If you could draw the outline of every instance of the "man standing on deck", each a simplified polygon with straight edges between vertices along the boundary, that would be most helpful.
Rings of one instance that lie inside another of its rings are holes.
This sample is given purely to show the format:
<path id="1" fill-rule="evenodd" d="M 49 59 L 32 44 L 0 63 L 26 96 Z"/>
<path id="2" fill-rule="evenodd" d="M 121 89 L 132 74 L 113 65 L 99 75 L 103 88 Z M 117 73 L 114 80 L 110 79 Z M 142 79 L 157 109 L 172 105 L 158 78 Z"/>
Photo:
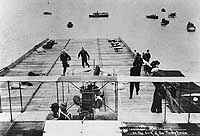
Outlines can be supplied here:
<path id="1" fill-rule="evenodd" d="M 89 68 L 90 66 L 87 61 L 88 58 L 88 61 L 90 57 L 86 50 L 84 48 L 83 46 L 82 49 L 78 54 L 78 60 L 81 55 L 82 61 L 82 67 L 85 68 L 85 63 Z"/>
<path id="2" fill-rule="evenodd" d="M 60 56 L 60 61 L 62 61 L 63 69 L 63 76 L 65 76 L 65 74 L 67 67 L 69 67 L 68 61 L 72 60 L 71 59 L 71 58 L 67 53 L 65 49 L 63 49 Z"/>
<path id="3" fill-rule="evenodd" d="M 130 76 L 140 76 L 140 67 L 138 66 L 136 61 L 133 62 L 133 67 L 131 67 L 130 72 Z M 130 82 L 130 95 L 129 99 L 132 99 L 133 91 L 135 85 L 136 90 L 136 94 L 137 96 L 140 88 L 139 87 L 139 82 Z"/>
<path id="4" fill-rule="evenodd" d="M 139 53 L 136 54 L 136 57 L 134 61 L 139 69 L 139 73 L 141 73 L 141 68 L 142 68 L 143 60 L 140 53 Z M 140 75 L 140 74 L 139 75 Z"/>
<path id="5" fill-rule="evenodd" d="M 134 49 L 133 56 L 134 61 L 137 55 L 137 51 L 135 50 Z"/>
<path id="6" fill-rule="evenodd" d="M 146 53 L 145 54 L 144 52 L 143 59 L 149 63 L 151 56 L 150 52 L 149 54 L 149 50 L 148 48 Z M 146 75 L 148 75 L 148 66 L 146 65 L 144 65 L 144 70 Z"/>
<path id="7" fill-rule="evenodd" d="M 149 50 L 148 48 L 146 54 L 145 52 L 146 59 L 145 59 L 148 63 L 150 61 L 151 55 L 149 51 Z"/>
<path id="8" fill-rule="evenodd" d="M 50 108 L 51 108 L 51 111 L 46 118 L 47 120 L 51 120 L 58 119 L 58 117 L 59 105 L 57 103 L 53 103 Z"/>
<path id="9" fill-rule="evenodd" d="M 155 87 L 154 95 L 153 96 L 153 100 L 151 108 L 151 112 L 154 113 L 162 113 L 162 97 L 166 96 L 165 95 L 165 92 L 164 87 L 162 82 L 153 82 L 153 83 Z M 154 71 L 152 76 L 155 77 L 159 76 L 157 72 L 157 70 Z"/>

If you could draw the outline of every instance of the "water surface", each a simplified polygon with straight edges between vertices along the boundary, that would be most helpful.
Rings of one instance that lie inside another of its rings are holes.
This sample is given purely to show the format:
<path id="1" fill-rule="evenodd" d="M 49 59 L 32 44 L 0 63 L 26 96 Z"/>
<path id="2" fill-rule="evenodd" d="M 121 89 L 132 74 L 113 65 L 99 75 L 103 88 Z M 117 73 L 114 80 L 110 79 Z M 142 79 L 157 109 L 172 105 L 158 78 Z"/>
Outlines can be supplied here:
<path id="1" fill-rule="evenodd" d="M 199 43 L 200 39 L 200 0 L 127 0 L 47 0 L 0 0 L 0 68 L 4 67 L 26 52 L 35 45 L 46 38 L 60 39 L 73 38 L 103 38 L 122 37 L 132 49 L 136 49 L 140 53 L 145 52 L 148 48 L 152 55 L 152 60 L 157 59 L 161 62 L 160 69 L 168 69 L 181 70 L 186 76 L 195 77 L 200 77 L 200 47 Z M 109 12 L 109 18 L 90 19 L 87 15 L 98 10 Z M 169 25 L 165 27 L 160 26 L 160 22 L 163 17 L 167 17 L 170 12 L 177 12 L 177 17 L 173 19 L 169 19 L 170 21 Z M 186 25 L 188 21 L 192 21 L 197 27 L 196 32 L 192 33 L 188 33 L 186 30 Z M 154 13 L 160 16 L 158 20 L 151 20 L 146 18 L 145 16 Z M 71 30 L 66 25 L 68 21 L 73 21 L 74 26 Z M 44 16 L 42 12 L 47 11 L 52 12 L 52 16 Z M 161 8 L 165 8 L 167 12 L 161 12 Z"/>

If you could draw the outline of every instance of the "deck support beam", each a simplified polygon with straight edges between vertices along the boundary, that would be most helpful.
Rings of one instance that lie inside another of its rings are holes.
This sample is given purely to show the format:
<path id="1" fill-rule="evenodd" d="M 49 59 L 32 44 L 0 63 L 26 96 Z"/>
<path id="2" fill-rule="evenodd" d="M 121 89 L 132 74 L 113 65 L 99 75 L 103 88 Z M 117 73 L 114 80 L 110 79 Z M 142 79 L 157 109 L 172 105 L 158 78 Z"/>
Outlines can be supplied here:
<path id="1" fill-rule="evenodd" d="M 191 82 L 189 82 L 189 92 L 190 94 L 189 99 L 189 103 L 190 101 L 191 103 Z M 191 113 L 190 113 L 192 106 L 191 106 L 190 107 L 190 111 L 188 113 L 188 123 L 190 123 L 190 118 L 191 114 L 190 116 Z M 192 104 L 190 103 L 190 106 Z"/>
<path id="2" fill-rule="evenodd" d="M 64 103 L 64 83 L 62 81 L 62 97 Z"/>
<path id="3" fill-rule="evenodd" d="M 167 102 L 166 97 L 165 95 L 165 100 L 164 113 L 164 119 L 163 123 L 167 123 Z"/>
<path id="4" fill-rule="evenodd" d="M 59 93 L 58 92 L 59 90 L 58 86 L 58 82 L 56 82 L 56 90 L 57 102 L 59 105 Z"/>
<path id="5" fill-rule="evenodd" d="M 7 82 L 8 86 L 9 99 L 10 113 L 10 121 L 13 122 L 12 109 L 11 99 L 10 86 L 10 81 Z"/>
<path id="6" fill-rule="evenodd" d="M 20 99 L 21 111 L 22 113 L 23 111 L 22 96 L 21 87 L 21 82 L 19 82 L 19 87 Z"/>
<path id="7" fill-rule="evenodd" d="M 119 114 L 118 113 L 118 82 L 115 82 L 115 113 Z"/>

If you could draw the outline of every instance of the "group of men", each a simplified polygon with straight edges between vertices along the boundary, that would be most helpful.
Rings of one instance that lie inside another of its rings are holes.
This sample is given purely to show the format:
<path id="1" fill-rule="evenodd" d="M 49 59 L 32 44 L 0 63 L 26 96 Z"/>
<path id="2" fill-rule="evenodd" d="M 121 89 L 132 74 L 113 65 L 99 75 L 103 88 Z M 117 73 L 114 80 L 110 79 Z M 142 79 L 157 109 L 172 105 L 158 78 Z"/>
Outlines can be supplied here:
<path id="1" fill-rule="evenodd" d="M 149 63 L 151 56 L 151 55 L 148 49 L 146 53 L 143 53 L 143 54 L 142 58 L 140 54 L 136 52 L 136 49 L 134 52 L 134 56 L 133 67 L 130 68 L 130 76 L 140 76 L 141 72 L 141 68 L 144 63 L 146 62 L 147 64 L 144 65 L 145 74 L 147 72 L 149 75 L 154 76 L 158 76 L 157 72 L 158 70 L 158 65 L 161 63 L 157 60 L 155 60 L 150 63 Z M 162 113 L 162 99 L 163 87 L 162 83 L 156 83 L 154 82 L 155 89 L 154 93 L 153 100 L 151 108 L 151 112 Z M 129 99 L 132 99 L 134 87 L 135 87 L 136 93 L 137 96 L 140 90 L 140 82 L 130 82 L 130 95 Z"/>
<path id="2" fill-rule="evenodd" d="M 135 58 L 133 63 L 133 67 L 131 67 L 130 72 L 130 76 L 140 76 L 142 64 L 143 64 L 143 59 L 142 59 L 140 54 L 138 52 L 135 56 Z M 129 99 L 133 99 L 132 98 L 134 87 L 135 86 L 136 91 L 136 95 L 138 95 L 140 88 L 139 84 L 141 83 L 137 82 L 130 82 L 130 95 Z"/>
<path id="3" fill-rule="evenodd" d="M 152 76 L 156 76 L 155 71 L 151 71 L 155 68 L 158 68 L 158 66 L 160 63 L 160 62 L 156 60 L 151 62 L 150 65 L 149 63 L 151 56 L 151 55 L 148 49 L 146 53 L 145 54 L 144 52 L 142 57 L 141 54 L 136 52 L 135 50 L 134 55 L 133 67 L 130 68 L 130 76 L 140 76 L 141 72 L 141 68 L 144 62 L 148 63 L 149 65 L 145 65 L 145 72 L 152 73 Z M 158 113 L 162 112 L 161 106 L 161 102 L 162 98 L 159 96 L 160 92 L 159 93 L 161 84 L 154 83 L 155 88 L 154 97 L 151 109 L 152 112 L 158 112 Z M 72 60 L 71 59 L 70 55 L 64 50 L 61 52 L 60 59 L 62 61 L 63 67 L 63 75 L 65 75 L 66 70 L 69 65 L 68 61 Z M 81 55 L 82 61 L 82 67 L 85 68 L 85 65 L 89 67 L 91 67 L 90 66 L 87 61 L 90 57 L 87 51 L 86 51 L 83 46 L 81 50 L 78 54 L 78 59 L 79 59 Z M 132 99 L 134 87 L 135 87 L 136 91 L 136 95 L 138 95 L 140 90 L 140 82 L 130 82 L 130 95 L 129 99 Z"/>
<path id="4" fill-rule="evenodd" d="M 147 48 L 147 52 L 142 54 L 144 55 L 142 57 L 141 54 L 136 52 L 136 50 L 134 50 L 134 56 L 133 67 L 131 67 L 130 72 L 130 76 L 140 76 L 141 72 L 141 68 L 145 60 L 148 63 L 151 57 L 149 50 Z M 139 82 L 130 82 L 130 95 L 129 99 L 132 99 L 133 91 L 135 85 L 136 92 L 136 95 L 138 95 L 140 88 Z"/>
<path id="5" fill-rule="evenodd" d="M 63 49 L 60 56 L 60 61 L 62 61 L 63 69 L 63 76 L 65 76 L 66 70 L 68 66 L 69 68 L 69 64 L 68 61 L 72 60 L 71 59 L 70 55 L 67 53 L 65 49 Z M 88 53 L 84 48 L 83 46 L 81 50 L 78 54 L 78 59 L 79 59 L 81 55 L 82 61 L 82 67 L 85 68 L 85 63 L 89 68 L 90 66 L 87 61 L 88 59 L 89 61 L 90 57 Z"/>

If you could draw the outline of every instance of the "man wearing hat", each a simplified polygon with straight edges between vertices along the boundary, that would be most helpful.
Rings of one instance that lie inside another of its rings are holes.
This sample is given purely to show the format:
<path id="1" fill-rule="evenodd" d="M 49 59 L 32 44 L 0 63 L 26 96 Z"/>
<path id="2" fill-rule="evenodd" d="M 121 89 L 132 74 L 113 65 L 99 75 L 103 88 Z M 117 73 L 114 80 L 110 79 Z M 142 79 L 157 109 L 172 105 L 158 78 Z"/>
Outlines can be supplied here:
<path id="1" fill-rule="evenodd" d="M 72 60 L 71 59 L 71 58 L 67 53 L 65 49 L 63 49 L 60 56 L 60 61 L 62 61 L 63 69 L 63 76 L 65 76 L 65 74 L 67 67 L 69 67 L 68 61 Z"/>
<path id="2" fill-rule="evenodd" d="M 59 107 L 58 103 L 53 103 L 52 105 L 51 103 L 50 109 L 51 107 L 51 111 L 48 115 L 46 119 L 49 120 L 58 119 L 58 115 Z"/>

